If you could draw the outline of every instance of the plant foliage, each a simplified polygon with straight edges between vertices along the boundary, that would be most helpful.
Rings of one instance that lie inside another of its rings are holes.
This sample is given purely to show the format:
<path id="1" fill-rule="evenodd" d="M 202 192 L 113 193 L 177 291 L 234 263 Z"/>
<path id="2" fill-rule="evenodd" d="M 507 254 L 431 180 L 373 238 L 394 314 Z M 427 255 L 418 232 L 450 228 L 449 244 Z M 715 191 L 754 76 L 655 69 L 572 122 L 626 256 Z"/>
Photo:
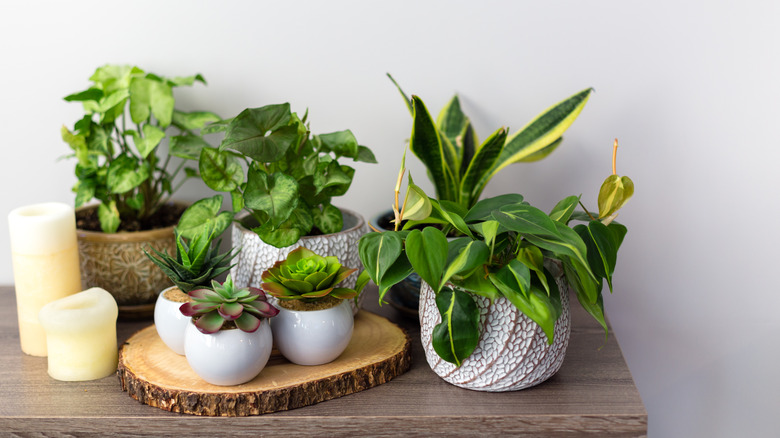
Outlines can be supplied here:
<path id="1" fill-rule="evenodd" d="M 206 83 L 201 75 L 167 78 L 130 66 L 107 65 L 98 68 L 90 78 L 92 84 L 88 89 L 66 96 L 65 101 L 82 103 L 85 114 L 70 130 L 63 125 L 61 132 L 62 138 L 74 152 L 69 157 L 77 159 L 75 173 L 78 181 L 74 187 L 76 208 L 93 199 L 99 200 L 98 214 L 102 230 L 107 233 L 115 233 L 123 221 L 144 220 L 154 215 L 186 179 L 197 175 L 196 169 L 186 169 L 182 160 L 173 168 L 171 157 L 192 158 L 206 143 L 198 132 L 206 124 L 220 119 L 216 114 L 204 111 L 184 112 L 175 109 L 173 89 L 179 86 L 191 86 L 195 82 Z M 161 145 L 167 137 L 169 141 L 168 151 L 161 153 Z M 177 135 L 168 137 L 167 130 L 172 127 L 179 129 Z"/>

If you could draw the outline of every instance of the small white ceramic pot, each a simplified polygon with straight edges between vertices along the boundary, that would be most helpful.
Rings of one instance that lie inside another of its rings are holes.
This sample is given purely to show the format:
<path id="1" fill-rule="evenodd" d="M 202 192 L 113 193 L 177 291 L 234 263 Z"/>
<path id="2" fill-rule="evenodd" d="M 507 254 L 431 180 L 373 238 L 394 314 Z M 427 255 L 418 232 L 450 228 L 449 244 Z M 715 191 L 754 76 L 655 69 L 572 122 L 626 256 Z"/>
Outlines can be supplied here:
<path id="1" fill-rule="evenodd" d="M 305 311 L 291 310 L 278 306 L 280 313 L 271 320 L 271 325 L 275 344 L 283 356 L 293 363 L 301 365 L 319 365 L 334 361 L 346 348 L 351 340 L 353 329 L 353 314 L 348 299 L 343 301 L 334 307 L 321 310 Z"/>
<path id="2" fill-rule="evenodd" d="M 179 309 L 185 301 L 175 301 L 168 298 L 165 294 L 174 291 L 183 294 L 175 285 L 160 293 L 156 302 L 154 310 L 154 320 L 156 329 L 158 334 L 164 343 L 172 350 L 180 355 L 184 355 L 184 340 L 185 330 L 191 318 L 182 314 Z"/>
<path id="3" fill-rule="evenodd" d="M 354 288 L 358 275 L 364 270 L 359 258 L 358 243 L 360 237 L 368 231 L 368 227 L 363 217 L 356 212 L 342 208 L 343 220 L 344 225 L 342 231 L 336 233 L 316 236 L 305 236 L 293 245 L 282 248 L 277 248 L 267 244 L 260 239 L 258 235 L 238 222 L 234 222 L 232 226 L 232 241 L 235 247 L 241 246 L 242 250 L 234 260 L 236 264 L 231 270 L 231 275 L 236 285 L 240 287 L 261 287 L 261 274 L 280 260 L 285 260 L 290 252 L 298 247 L 303 246 L 322 256 L 337 256 L 341 265 L 359 270 L 352 274 L 339 286 L 350 288 Z M 359 306 L 354 306 L 354 300 L 348 300 L 352 303 L 353 315 L 357 313 Z M 358 298 L 358 304 L 362 303 L 363 293 Z"/>
<path id="4" fill-rule="evenodd" d="M 472 355 L 465 359 L 459 367 L 440 358 L 432 346 L 432 335 L 434 327 L 442 321 L 436 305 L 434 292 L 428 284 L 423 282 L 421 287 L 419 316 L 421 325 L 421 339 L 428 363 L 433 371 L 447 382 L 460 387 L 474 390 L 494 392 L 512 391 L 534 386 L 548 379 L 558 371 L 562 365 L 570 334 L 569 287 L 563 276 L 556 279 L 561 295 L 562 313 L 555 325 L 553 345 L 548 344 L 546 335 L 538 325 L 520 311 L 504 297 L 496 298 L 491 305 L 489 298 L 474 296 L 480 313 L 481 332 L 478 344 Z"/>
<path id="5" fill-rule="evenodd" d="M 185 332 L 185 356 L 190 366 L 196 374 L 209 383 L 221 386 L 229 386 L 245 383 L 253 379 L 260 373 L 267 363 L 271 353 L 273 341 L 270 327 L 267 319 L 263 319 L 259 328 L 254 332 L 248 333 L 238 329 L 221 330 L 212 334 L 205 334 L 200 332 L 193 323 L 188 323 Z"/>

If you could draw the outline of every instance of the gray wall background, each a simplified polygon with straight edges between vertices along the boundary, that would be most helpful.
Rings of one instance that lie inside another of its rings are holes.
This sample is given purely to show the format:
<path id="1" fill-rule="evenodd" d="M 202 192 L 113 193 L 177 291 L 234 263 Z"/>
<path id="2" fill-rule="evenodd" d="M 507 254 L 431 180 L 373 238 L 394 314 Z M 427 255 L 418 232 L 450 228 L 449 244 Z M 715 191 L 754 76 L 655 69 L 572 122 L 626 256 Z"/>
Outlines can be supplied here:
<path id="1" fill-rule="evenodd" d="M 633 177 L 637 192 L 619 219 L 630 228 L 616 272 L 616 292 L 605 298 L 608 315 L 650 415 L 650 436 L 776 436 L 780 421 L 776 412 L 780 406 L 778 289 L 775 277 L 778 258 L 778 123 L 780 95 L 780 7 L 773 1 L 544 2 L 444 1 L 213 2 L 172 0 L 164 2 L 144 1 L 3 2 L 0 6 L 0 126 L 2 130 L 0 229 L 7 230 L 7 214 L 13 207 L 45 201 L 72 202 L 73 162 L 55 162 L 68 148 L 59 138 L 59 126 L 76 122 L 81 106 L 61 101 L 63 96 L 86 87 L 93 69 L 105 63 L 131 63 L 166 76 L 202 73 L 210 84 L 178 91 L 177 102 L 184 109 L 210 109 L 228 118 L 246 107 L 289 101 L 298 112 L 308 108 L 314 133 L 351 128 L 360 142 L 374 149 L 380 165 L 359 165 L 352 190 L 337 203 L 370 216 L 390 205 L 394 180 L 411 123 L 402 101 L 384 74 L 391 71 L 408 92 L 422 96 L 431 111 L 437 112 L 456 91 L 482 138 L 503 124 L 514 132 L 542 109 L 588 86 L 597 90 L 553 156 L 539 163 L 514 165 L 495 178 L 485 195 L 519 191 L 536 205 L 548 210 L 563 196 L 582 193 L 587 205 L 594 205 L 599 184 L 609 172 L 612 138 L 621 139 L 618 172 Z M 13 283 L 7 231 L 0 233 L 0 284 Z M 208 194 L 203 184 L 188 184 L 178 197 L 192 201 Z M 416 158 L 407 160 L 422 187 L 433 193 Z"/>

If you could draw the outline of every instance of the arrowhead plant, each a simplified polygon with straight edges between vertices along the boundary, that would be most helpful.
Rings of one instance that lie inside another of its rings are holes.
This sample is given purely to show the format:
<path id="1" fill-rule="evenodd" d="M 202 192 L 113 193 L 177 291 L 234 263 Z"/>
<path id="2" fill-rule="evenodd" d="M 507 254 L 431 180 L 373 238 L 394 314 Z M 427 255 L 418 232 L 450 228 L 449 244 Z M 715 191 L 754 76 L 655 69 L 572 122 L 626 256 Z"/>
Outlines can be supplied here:
<path id="1" fill-rule="evenodd" d="M 95 73 L 89 78 L 92 83 L 86 90 L 66 96 L 63 100 L 82 103 L 85 114 L 71 129 L 63 126 L 61 130 L 62 139 L 74 151 L 67 158 L 76 158 L 75 174 L 78 180 L 72 190 L 76 193 L 75 206 L 78 207 L 93 199 L 99 200 L 98 215 L 102 232 L 114 233 L 121 228 L 125 230 L 144 229 L 146 222 L 155 215 L 185 181 L 197 175 L 197 170 L 185 167 L 183 162 L 171 158 L 197 158 L 201 148 L 207 144 L 200 135 L 200 131 L 206 124 L 221 119 L 216 114 L 204 111 L 184 112 L 176 109 L 173 89 L 180 86 L 190 86 L 197 82 L 206 83 L 201 75 L 167 78 L 130 66 L 106 65 L 96 69 Z M 179 131 L 169 137 L 170 128 L 175 128 Z M 168 139 L 168 148 L 159 147 Z"/>
<path id="2" fill-rule="evenodd" d="M 270 318 L 276 316 L 279 310 L 267 302 L 266 296 L 262 290 L 255 288 L 236 288 L 229 274 L 223 285 L 213 280 L 210 288 L 201 288 L 190 291 L 189 295 L 193 301 L 184 304 L 179 308 L 183 315 L 192 317 L 195 325 L 199 331 L 205 334 L 211 334 L 223 329 L 235 327 L 243 331 L 251 333 L 257 330 L 260 326 L 263 318 Z"/>

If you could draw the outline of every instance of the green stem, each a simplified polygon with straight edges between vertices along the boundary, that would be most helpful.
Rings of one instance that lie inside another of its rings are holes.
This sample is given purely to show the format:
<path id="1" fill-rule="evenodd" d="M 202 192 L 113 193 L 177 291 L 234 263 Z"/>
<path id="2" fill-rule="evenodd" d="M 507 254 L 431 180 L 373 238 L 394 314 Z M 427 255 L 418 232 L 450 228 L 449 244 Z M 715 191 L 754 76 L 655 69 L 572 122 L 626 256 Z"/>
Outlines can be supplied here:
<path id="1" fill-rule="evenodd" d="M 582 203 L 581 201 L 578 201 L 579 204 L 590 218 L 592 219 L 590 220 L 597 220 L 593 216 Z"/>

